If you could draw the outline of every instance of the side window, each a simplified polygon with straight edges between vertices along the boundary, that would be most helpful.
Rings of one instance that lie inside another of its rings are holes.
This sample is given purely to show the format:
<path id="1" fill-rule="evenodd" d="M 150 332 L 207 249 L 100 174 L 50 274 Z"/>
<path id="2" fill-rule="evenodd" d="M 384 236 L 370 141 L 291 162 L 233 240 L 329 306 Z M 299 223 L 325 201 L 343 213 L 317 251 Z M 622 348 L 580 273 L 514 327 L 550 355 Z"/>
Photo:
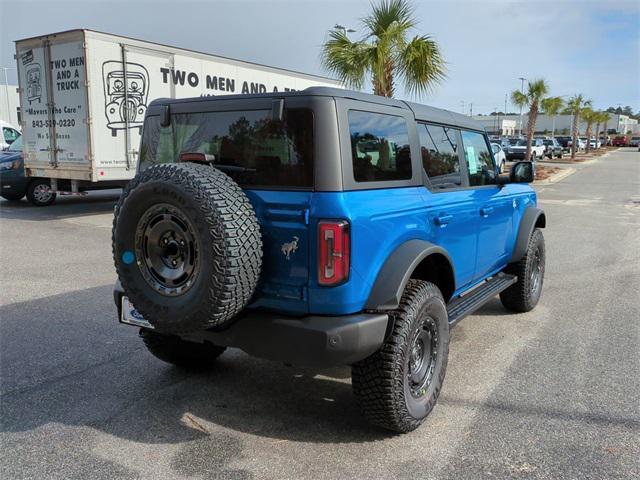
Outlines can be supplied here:
<path id="1" fill-rule="evenodd" d="M 434 188 L 442 189 L 460 187 L 462 183 L 457 141 L 458 135 L 458 130 L 446 127 L 421 124 L 417 124 L 421 146 L 421 154 L 423 167 L 429 178 Z"/>
<path id="2" fill-rule="evenodd" d="M 412 177 L 411 160 L 407 124 L 405 118 L 397 116 L 352 110 L 348 112 L 354 177 L 357 182 L 385 181 L 410 179 Z"/>
<path id="3" fill-rule="evenodd" d="M 491 185 L 496 184 L 496 170 L 493 157 L 488 147 L 484 134 L 463 130 L 462 134 L 463 148 L 469 176 L 469 186 L 474 186 Z"/>

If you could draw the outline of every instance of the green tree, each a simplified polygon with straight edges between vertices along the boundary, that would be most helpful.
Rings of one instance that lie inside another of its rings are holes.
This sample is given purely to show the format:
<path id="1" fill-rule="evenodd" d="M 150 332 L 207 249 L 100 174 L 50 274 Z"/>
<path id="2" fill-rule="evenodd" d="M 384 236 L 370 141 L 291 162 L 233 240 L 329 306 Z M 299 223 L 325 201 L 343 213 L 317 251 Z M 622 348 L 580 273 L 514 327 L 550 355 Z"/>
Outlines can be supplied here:
<path id="1" fill-rule="evenodd" d="M 371 13 L 361 21 L 366 32 L 362 39 L 351 41 L 343 30 L 333 30 L 329 32 L 329 38 L 322 48 L 321 58 L 324 68 L 336 76 L 349 87 L 359 89 L 363 87 L 367 76 L 371 75 L 374 94 L 393 98 L 396 81 L 400 80 L 409 94 L 418 95 L 429 91 L 445 78 L 445 64 L 438 44 L 428 35 L 416 35 L 410 38 L 410 32 L 417 24 L 413 6 L 406 0 L 380 0 L 377 4 L 373 4 Z"/>
<path id="2" fill-rule="evenodd" d="M 537 79 L 529 82 L 525 94 L 518 90 L 513 91 L 511 95 L 512 103 L 519 107 L 529 107 L 527 131 L 527 140 L 526 159 L 531 158 L 531 147 L 533 135 L 535 131 L 535 126 L 541 102 L 547 93 L 549 89 L 548 85 L 544 79 Z"/>
<path id="3" fill-rule="evenodd" d="M 585 100 L 582 94 L 576 94 L 568 99 L 564 112 L 573 115 L 572 129 L 571 131 L 572 137 L 571 158 L 574 159 L 577 150 L 578 130 L 580 115 L 583 108 L 591 102 Z"/>
<path id="4" fill-rule="evenodd" d="M 564 100 L 560 97 L 549 97 L 541 100 L 541 106 L 546 115 L 553 116 L 552 132 L 551 136 L 554 137 L 555 135 L 555 126 L 556 118 L 562 109 L 564 105 Z"/>
<path id="5" fill-rule="evenodd" d="M 586 122 L 586 129 L 585 134 L 587 138 L 586 145 L 586 152 L 588 153 L 590 150 L 590 144 L 592 128 L 593 125 L 597 120 L 599 112 L 593 110 L 590 105 L 588 105 L 581 109 L 580 115 L 582 119 Z"/>

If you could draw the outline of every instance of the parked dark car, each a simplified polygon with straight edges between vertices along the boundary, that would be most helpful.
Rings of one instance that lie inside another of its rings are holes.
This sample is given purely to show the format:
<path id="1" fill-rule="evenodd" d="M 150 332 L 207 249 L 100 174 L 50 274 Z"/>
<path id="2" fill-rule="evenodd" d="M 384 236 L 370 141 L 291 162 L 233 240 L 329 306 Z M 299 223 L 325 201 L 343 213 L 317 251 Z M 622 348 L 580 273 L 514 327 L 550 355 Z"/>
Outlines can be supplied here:
<path id="1" fill-rule="evenodd" d="M 25 177 L 22 147 L 22 137 L 18 137 L 6 150 L 0 152 L 0 196 L 9 201 L 19 201 L 26 195 L 28 199 L 33 205 L 40 206 L 46 206 L 52 204 L 56 197 L 56 193 L 51 192 L 50 181 L 44 178 L 30 177 Z"/>
<path id="2" fill-rule="evenodd" d="M 570 150 L 570 145 L 571 137 L 569 136 L 556 136 L 555 138 L 556 140 L 562 148 L 564 153 L 568 153 Z"/>
<path id="3" fill-rule="evenodd" d="M 629 142 L 629 146 L 636 147 L 640 146 L 640 136 L 632 136 Z"/>
<path id="4" fill-rule="evenodd" d="M 564 150 L 560 143 L 554 138 L 550 139 L 543 139 L 543 143 L 545 146 L 545 153 L 544 155 L 550 159 L 554 157 L 562 159 Z"/>

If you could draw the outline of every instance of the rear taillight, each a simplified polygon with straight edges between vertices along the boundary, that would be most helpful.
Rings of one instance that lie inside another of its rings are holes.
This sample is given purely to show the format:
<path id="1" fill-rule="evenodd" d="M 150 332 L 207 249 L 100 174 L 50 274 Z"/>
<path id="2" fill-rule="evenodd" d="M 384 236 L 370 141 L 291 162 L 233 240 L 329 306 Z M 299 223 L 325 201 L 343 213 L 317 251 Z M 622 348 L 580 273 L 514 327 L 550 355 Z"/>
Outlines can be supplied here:
<path id="1" fill-rule="evenodd" d="M 334 286 L 344 282 L 348 279 L 349 275 L 350 261 L 350 238 L 349 223 L 346 221 L 320 221 L 318 227 L 318 281 L 320 285 L 327 286 Z"/>

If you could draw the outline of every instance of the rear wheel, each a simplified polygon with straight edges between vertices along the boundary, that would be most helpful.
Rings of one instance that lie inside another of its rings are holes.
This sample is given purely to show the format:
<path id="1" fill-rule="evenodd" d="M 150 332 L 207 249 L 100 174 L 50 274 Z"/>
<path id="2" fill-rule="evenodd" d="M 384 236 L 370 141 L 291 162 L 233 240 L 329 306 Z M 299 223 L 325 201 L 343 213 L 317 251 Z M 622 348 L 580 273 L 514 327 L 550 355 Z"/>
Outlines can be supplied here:
<path id="1" fill-rule="evenodd" d="M 203 343 L 199 343 L 186 341 L 177 336 L 169 335 L 163 335 L 153 331 L 145 329 L 141 329 L 139 334 L 148 350 L 157 358 L 165 362 L 187 369 L 204 369 L 212 367 L 215 363 L 215 361 L 226 349 L 225 347 L 217 346 L 207 342 Z"/>
<path id="2" fill-rule="evenodd" d="M 403 294 L 399 307 L 389 314 L 393 325 L 393 330 L 379 351 L 352 366 L 352 383 L 355 396 L 365 417 L 373 424 L 397 432 L 404 433 L 414 430 L 424 421 L 435 405 L 443 383 L 447 364 L 449 344 L 449 328 L 447 310 L 440 290 L 433 283 L 417 280 L 410 280 Z"/>
<path id="3" fill-rule="evenodd" d="M 508 265 L 504 272 L 517 275 L 518 279 L 516 283 L 500 293 L 500 298 L 502 303 L 507 309 L 518 312 L 527 312 L 533 309 L 537 304 L 541 295 L 542 287 L 544 278 L 545 262 L 545 247 L 543 234 L 540 229 L 535 229 L 531 237 L 524 257 L 518 262 Z"/>
<path id="4" fill-rule="evenodd" d="M 27 190 L 27 198 L 34 206 L 47 206 L 52 204 L 56 198 L 56 194 L 51 189 L 50 182 L 46 179 L 38 179 L 31 182 Z"/>

